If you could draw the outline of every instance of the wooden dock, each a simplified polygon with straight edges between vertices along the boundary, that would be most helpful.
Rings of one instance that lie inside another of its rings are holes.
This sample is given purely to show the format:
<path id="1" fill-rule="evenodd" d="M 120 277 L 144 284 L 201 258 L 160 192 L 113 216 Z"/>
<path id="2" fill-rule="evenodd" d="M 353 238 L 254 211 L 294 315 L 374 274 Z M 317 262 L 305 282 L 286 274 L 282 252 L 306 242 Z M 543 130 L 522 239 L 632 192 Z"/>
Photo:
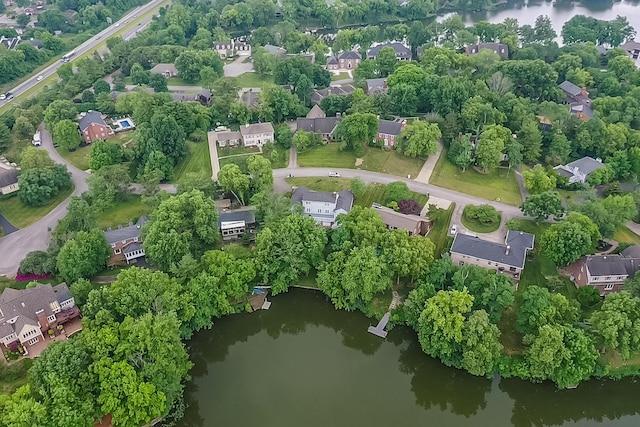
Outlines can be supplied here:
<path id="1" fill-rule="evenodd" d="M 390 317 L 390 312 L 386 312 L 382 318 L 376 326 L 370 326 L 367 330 L 368 332 L 373 334 L 384 339 L 387 335 L 388 333 L 385 329 L 389 321 Z"/>

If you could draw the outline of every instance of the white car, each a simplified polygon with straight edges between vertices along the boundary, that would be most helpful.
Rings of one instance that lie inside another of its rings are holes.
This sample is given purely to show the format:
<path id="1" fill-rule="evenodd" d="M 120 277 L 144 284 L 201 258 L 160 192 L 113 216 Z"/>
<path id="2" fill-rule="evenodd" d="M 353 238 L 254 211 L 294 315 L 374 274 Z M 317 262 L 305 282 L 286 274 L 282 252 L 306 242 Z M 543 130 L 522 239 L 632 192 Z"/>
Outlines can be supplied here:
<path id="1" fill-rule="evenodd" d="M 338 177 L 339 179 L 340 175 L 338 172 L 329 172 L 328 176 L 331 177 Z"/>
<path id="2" fill-rule="evenodd" d="M 455 224 L 453 224 L 450 230 L 450 234 L 452 235 L 456 235 L 457 231 L 457 225 Z"/>
<path id="3" fill-rule="evenodd" d="M 4 100 L 6 99 L 6 95 L 4 94 L 0 94 L 0 100 Z"/>
<path id="4" fill-rule="evenodd" d="M 43 80 L 44 76 L 43 75 L 40 75 L 37 77 L 37 81 L 39 81 Z"/>
<path id="5" fill-rule="evenodd" d="M 119 27 L 120 25 L 120 23 L 116 23 L 115 26 L 115 27 Z"/>

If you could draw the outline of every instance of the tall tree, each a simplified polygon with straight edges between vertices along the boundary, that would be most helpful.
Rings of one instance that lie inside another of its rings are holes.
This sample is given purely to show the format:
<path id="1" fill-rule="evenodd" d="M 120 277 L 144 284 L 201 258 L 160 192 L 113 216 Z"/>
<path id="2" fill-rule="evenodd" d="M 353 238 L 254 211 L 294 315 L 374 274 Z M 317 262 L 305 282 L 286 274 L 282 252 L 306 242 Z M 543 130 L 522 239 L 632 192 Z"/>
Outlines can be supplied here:
<path id="1" fill-rule="evenodd" d="M 544 221 L 553 215 L 556 219 L 564 214 L 564 208 L 562 204 L 562 201 L 558 193 L 553 191 L 547 191 L 539 194 L 534 194 L 526 198 L 526 199 L 520 208 L 523 214 L 535 218 L 536 222 Z"/>
<path id="2" fill-rule="evenodd" d="M 238 165 L 231 163 L 222 167 L 218 175 L 218 181 L 221 187 L 226 190 L 231 192 L 241 205 L 245 205 L 245 194 L 249 188 L 251 183 L 250 178 L 240 170 Z"/>
<path id="3" fill-rule="evenodd" d="M 442 135 L 436 123 L 427 123 L 423 121 L 415 121 L 404 128 L 400 135 L 400 144 L 399 148 L 405 156 L 414 157 L 424 157 L 437 153 L 438 144 L 438 140 Z"/>
<path id="4" fill-rule="evenodd" d="M 378 120 L 374 114 L 366 113 L 355 113 L 349 115 L 341 120 L 336 131 L 336 135 L 342 139 L 341 148 L 347 150 L 353 151 L 357 157 L 361 157 L 364 153 L 364 146 L 374 140 L 377 136 Z"/>
<path id="5" fill-rule="evenodd" d="M 74 238 L 66 242 L 60 250 L 57 260 L 57 268 L 62 278 L 69 283 L 75 282 L 78 278 L 89 278 L 100 271 L 105 267 L 111 251 L 106 241 L 104 233 L 98 229 L 94 229 L 88 232 L 79 231 Z"/>
<path id="6" fill-rule="evenodd" d="M 494 170 L 499 164 L 502 158 L 502 154 L 509 139 L 512 138 L 510 130 L 500 125 L 490 125 L 485 127 L 477 143 L 475 154 L 476 163 L 483 171 L 488 172 Z"/>
<path id="7" fill-rule="evenodd" d="M 542 165 L 538 164 L 530 170 L 526 170 L 522 173 L 525 188 L 532 194 L 540 194 L 554 189 L 556 185 L 556 179 L 555 175 L 549 174 Z"/>
<path id="8" fill-rule="evenodd" d="M 640 323 L 640 298 L 634 297 L 629 292 L 621 292 L 609 295 L 605 300 L 600 310 L 593 313 L 591 317 L 591 322 L 604 347 L 618 351 L 624 359 L 628 359 L 632 353 L 637 351 L 640 347 L 640 329 L 638 326 Z"/>

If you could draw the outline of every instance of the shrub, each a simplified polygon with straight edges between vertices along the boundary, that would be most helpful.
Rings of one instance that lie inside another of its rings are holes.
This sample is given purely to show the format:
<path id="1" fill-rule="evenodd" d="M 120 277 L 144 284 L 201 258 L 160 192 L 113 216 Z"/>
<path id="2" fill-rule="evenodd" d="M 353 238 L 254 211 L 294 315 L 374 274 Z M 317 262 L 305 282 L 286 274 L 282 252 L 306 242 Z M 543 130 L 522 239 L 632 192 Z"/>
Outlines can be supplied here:
<path id="1" fill-rule="evenodd" d="M 421 208 L 419 204 L 419 203 L 414 200 L 402 200 L 398 202 L 398 207 L 401 213 L 406 214 L 418 214 L 421 212 Z"/>
<path id="2" fill-rule="evenodd" d="M 467 219 L 479 222 L 483 224 L 493 224 L 500 221 L 500 216 L 496 209 L 492 205 L 482 204 L 484 205 L 475 206 L 471 205 L 466 207 L 464 211 L 464 215 Z"/>
<path id="3" fill-rule="evenodd" d="M 577 299 L 580 303 L 583 308 L 589 308 L 600 302 L 601 300 L 600 292 L 596 288 L 592 286 L 584 286 L 577 289 Z"/>

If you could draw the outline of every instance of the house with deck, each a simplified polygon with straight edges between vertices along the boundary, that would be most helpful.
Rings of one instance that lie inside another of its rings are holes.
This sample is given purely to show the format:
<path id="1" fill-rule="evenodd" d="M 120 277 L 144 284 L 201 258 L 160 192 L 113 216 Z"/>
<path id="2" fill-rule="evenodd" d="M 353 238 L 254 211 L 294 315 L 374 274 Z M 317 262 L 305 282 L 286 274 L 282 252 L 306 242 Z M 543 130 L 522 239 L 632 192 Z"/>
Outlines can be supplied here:
<path id="1" fill-rule="evenodd" d="M 513 280 L 518 281 L 525 264 L 527 253 L 534 248 L 535 235 L 515 230 L 508 230 L 504 244 L 485 240 L 478 237 L 460 233 L 456 234 L 450 251 L 451 259 L 455 265 L 461 265 L 470 264 L 508 274 Z"/>
<path id="2" fill-rule="evenodd" d="M 560 176 L 568 177 L 570 183 L 580 183 L 585 184 L 590 174 L 599 169 L 605 166 L 600 159 L 594 159 L 588 156 L 582 158 L 569 163 L 565 165 L 559 165 L 554 168 Z"/>
<path id="3" fill-rule="evenodd" d="M 107 262 L 107 266 L 112 266 L 125 264 L 136 263 L 139 258 L 143 258 L 145 254 L 143 246 L 143 239 L 141 233 L 142 226 L 150 220 L 145 216 L 141 216 L 135 224 L 131 222 L 126 226 L 119 225 L 116 229 L 108 228 L 105 232 L 105 237 L 111 248 L 111 252 L 110 257 Z"/>
<path id="4" fill-rule="evenodd" d="M 354 200 L 354 196 L 352 192 L 348 190 L 343 190 L 339 192 L 323 192 L 313 191 L 303 187 L 295 187 L 292 192 L 291 201 L 302 205 L 303 209 L 303 214 L 314 218 L 317 223 L 325 227 L 334 227 L 337 217 L 341 214 L 348 214 L 352 208 Z"/>
<path id="5" fill-rule="evenodd" d="M 412 214 L 404 214 L 387 207 L 375 203 L 370 207 L 375 210 L 389 230 L 406 230 L 410 236 L 426 236 L 432 227 L 432 222 L 427 218 Z"/>
<path id="6" fill-rule="evenodd" d="M 255 237 L 257 223 L 255 217 L 255 208 L 251 206 L 235 210 L 221 211 L 219 215 L 218 224 L 222 237 L 223 241 L 242 239 L 247 232 L 252 241 Z"/>
<path id="7" fill-rule="evenodd" d="M 102 114 L 97 111 L 89 111 L 85 113 L 81 113 L 78 125 L 82 137 L 86 143 L 91 143 L 97 140 L 104 140 L 114 135 L 115 133 L 113 129 L 106 123 Z"/>
<path id="8" fill-rule="evenodd" d="M 574 282 L 577 287 L 592 286 L 596 288 L 602 296 L 621 291 L 626 280 L 633 278 L 638 270 L 640 270 L 640 245 L 634 245 L 625 249 L 619 254 L 595 255 L 584 256 L 567 267 L 570 279 Z"/>
<path id="9" fill-rule="evenodd" d="M 57 331 L 57 327 L 80 317 L 80 312 L 66 284 L 62 283 L 55 286 L 47 284 L 38 284 L 34 287 L 21 290 L 6 287 L 0 296 L 0 347 L 3 353 L 8 350 L 15 352 L 21 346 L 24 350 L 24 354 L 28 356 L 30 348 L 45 342 L 50 330 L 55 334 Z"/>

